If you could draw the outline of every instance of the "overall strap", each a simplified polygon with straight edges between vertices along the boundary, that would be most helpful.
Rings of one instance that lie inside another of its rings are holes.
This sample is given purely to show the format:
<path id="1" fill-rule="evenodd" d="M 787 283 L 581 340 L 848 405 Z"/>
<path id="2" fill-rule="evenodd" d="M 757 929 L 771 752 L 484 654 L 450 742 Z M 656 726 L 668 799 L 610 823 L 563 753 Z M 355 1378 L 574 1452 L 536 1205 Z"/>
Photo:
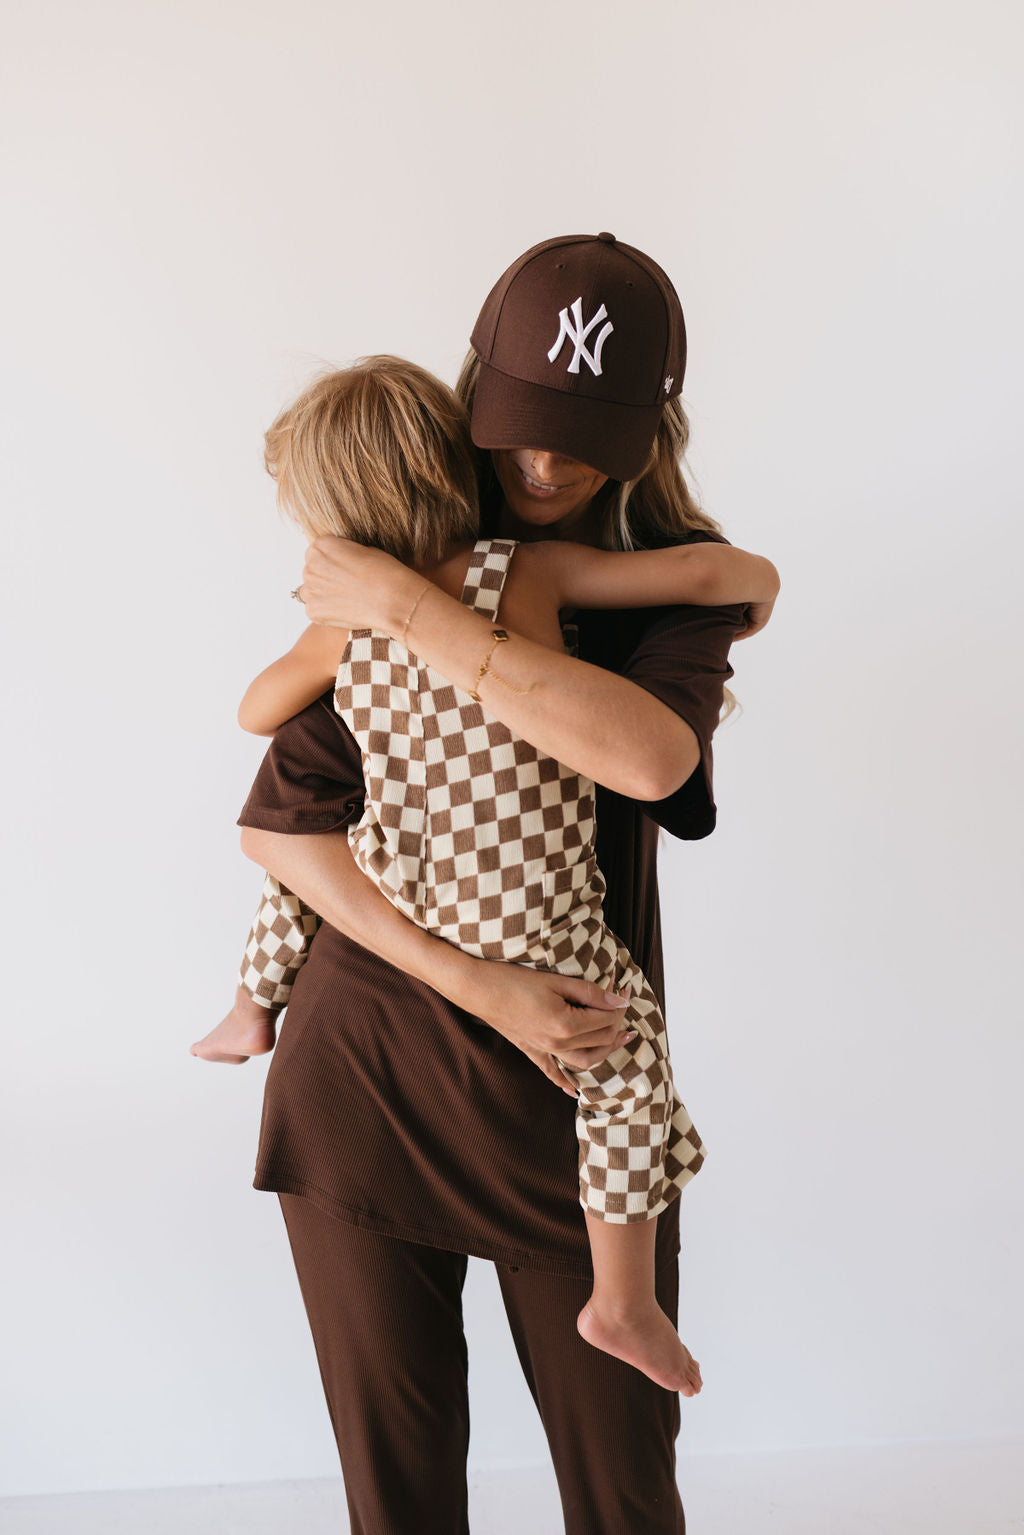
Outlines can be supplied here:
<path id="1" fill-rule="evenodd" d="M 487 539 L 477 541 L 470 556 L 469 565 L 460 601 L 493 621 L 497 618 L 500 600 L 512 557 L 518 541 L 507 539 Z"/>

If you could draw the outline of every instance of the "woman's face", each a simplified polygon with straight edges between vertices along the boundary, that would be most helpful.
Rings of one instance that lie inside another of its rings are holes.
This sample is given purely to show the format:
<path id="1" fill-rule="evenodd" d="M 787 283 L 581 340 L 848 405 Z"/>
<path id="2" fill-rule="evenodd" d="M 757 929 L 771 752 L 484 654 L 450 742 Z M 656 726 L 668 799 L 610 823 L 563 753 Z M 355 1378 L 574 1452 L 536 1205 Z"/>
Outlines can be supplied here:
<path id="1" fill-rule="evenodd" d="M 581 534 L 587 523 L 587 511 L 595 495 L 609 477 L 571 458 L 545 450 L 525 448 L 492 449 L 491 458 L 512 519 L 503 532 L 515 533 L 523 539 L 549 537 L 585 542 Z"/>

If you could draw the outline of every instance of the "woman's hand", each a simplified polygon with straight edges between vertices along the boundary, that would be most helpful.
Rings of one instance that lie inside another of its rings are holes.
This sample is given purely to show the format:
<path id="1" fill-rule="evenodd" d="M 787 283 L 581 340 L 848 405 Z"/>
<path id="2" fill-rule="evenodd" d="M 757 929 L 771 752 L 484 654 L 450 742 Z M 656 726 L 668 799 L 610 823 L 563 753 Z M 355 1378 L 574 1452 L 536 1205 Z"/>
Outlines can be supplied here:
<path id="1" fill-rule="evenodd" d="M 393 632 L 392 625 L 400 625 L 425 580 L 389 554 L 337 536 L 322 536 L 312 541 L 308 547 L 299 594 L 311 623 L 349 628 L 377 628 Z"/>
<path id="2" fill-rule="evenodd" d="M 586 1068 L 605 1058 L 623 1042 L 622 1013 L 629 1002 L 585 981 L 498 960 L 483 960 L 428 932 L 401 913 L 355 863 L 345 827 L 322 833 L 280 833 L 245 827 L 242 832 L 242 853 L 270 871 L 325 921 L 408 976 L 412 976 L 505 1037 L 525 1053 L 543 1073 L 574 1098 L 577 1090 L 551 1057 L 556 1054 L 574 1068 Z"/>
<path id="3" fill-rule="evenodd" d="M 545 1075 L 568 1094 L 576 1097 L 576 1085 L 558 1066 L 555 1055 L 572 1068 L 587 1069 L 601 1061 L 622 1044 L 630 1032 L 622 1027 L 621 1016 L 629 1001 L 588 981 L 538 970 L 523 965 L 494 961 L 478 961 L 475 968 L 472 997 L 464 999 L 467 1008 L 524 1052 Z"/>

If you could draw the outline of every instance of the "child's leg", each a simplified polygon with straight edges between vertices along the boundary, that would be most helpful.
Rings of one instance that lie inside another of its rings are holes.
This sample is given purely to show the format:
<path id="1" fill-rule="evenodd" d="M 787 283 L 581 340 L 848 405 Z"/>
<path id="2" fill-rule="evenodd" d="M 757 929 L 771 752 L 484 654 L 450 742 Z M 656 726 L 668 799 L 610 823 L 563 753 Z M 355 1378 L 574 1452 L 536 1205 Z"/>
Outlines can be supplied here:
<path id="1" fill-rule="evenodd" d="M 319 927 L 320 917 L 268 873 L 263 889 L 260 906 L 250 929 L 239 974 L 235 1001 L 230 1011 L 210 1033 L 190 1047 L 190 1053 L 210 1062 L 242 1064 L 251 1056 L 272 1050 L 276 1042 L 276 1017 L 288 1004 L 295 979 L 307 956 L 310 941 Z"/>
<path id="2" fill-rule="evenodd" d="M 269 1052 L 276 1044 L 276 1021 L 281 1008 L 275 1008 L 252 997 L 243 986 L 239 984 L 232 1008 L 207 1036 L 191 1045 L 189 1052 L 200 1058 L 217 1063 L 241 1064 L 252 1056 Z"/>
<path id="3" fill-rule="evenodd" d="M 702 1388 L 699 1368 L 654 1299 L 654 1249 L 657 1215 L 702 1166 L 706 1149 L 675 1089 L 668 1055 L 667 1034 L 658 1003 L 642 975 L 633 968 L 633 999 L 624 1026 L 637 1028 L 637 1037 L 588 1070 L 576 1070 L 562 1062 L 580 1087 L 576 1124 L 580 1150 L 580 1188 L 594 1263 L 595 1292 L 579 1317 L 579 1329 L 587 1341 L 634 1365 L 664 1387 L 691 1395 Z"/>
<path id="4" fill-rule="evenodd" d="M 634 969 L 634 993 L 623 1019 L 623 1028 L 636 1030 L 636 1037 L 614 1050 L 606 1059 L 585 1070 L 560 1062 L 579 1087 L 576 1127 L 580 1150 L 581 1205 L 611 1221 L 643 1221 L 659 1213 L 699 1171 L 707 1155 L 705 1146 L 676 1090 L 669 1058 L 667 1032 L 660 1008 L 644 977 Z"/>
<path id="5" fill-rule="evenodd" d="M 672 1323 L 655 1298 L 655 1255 L 656 1219 L 626 1224 L 604 1221 L 588 1211 L 585 1215 L 594 1269 L 594 1292 L 577 1319 L 578 1330 L 587 1342 L 635 1367 L 664 1388 L 691 1396 L 701 1390 L 702 1382 L 699 1366 L 679 1337 Z"/>

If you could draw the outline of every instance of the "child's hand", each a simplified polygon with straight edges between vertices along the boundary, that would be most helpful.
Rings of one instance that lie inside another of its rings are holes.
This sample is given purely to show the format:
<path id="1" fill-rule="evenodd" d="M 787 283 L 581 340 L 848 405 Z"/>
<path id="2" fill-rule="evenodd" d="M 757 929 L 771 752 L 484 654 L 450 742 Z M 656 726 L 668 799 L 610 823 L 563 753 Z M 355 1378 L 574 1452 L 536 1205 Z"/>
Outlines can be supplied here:
<path id="1" fill-rule="evenodd" d="M 734 640 L 748 638 L 765 627 L 771 616 L 776 601 L 773 597 L 770 601 L 747 603 L 747 618 L 744 627 L 736 631 Z"/>
<path id="2" fill-rule="evenodd" d="M 276 1041 L 276 1023 L 280 1009 L 269 1009 L 259 1004 L 240 985 L 236 991 L 235 1001 L 230 1011 L 208 1035 L 190 1047 L 190 1053 L 200 1058 L 219 1063 L 242 1064 L 251 1056 L 271 1051 Z"/>

